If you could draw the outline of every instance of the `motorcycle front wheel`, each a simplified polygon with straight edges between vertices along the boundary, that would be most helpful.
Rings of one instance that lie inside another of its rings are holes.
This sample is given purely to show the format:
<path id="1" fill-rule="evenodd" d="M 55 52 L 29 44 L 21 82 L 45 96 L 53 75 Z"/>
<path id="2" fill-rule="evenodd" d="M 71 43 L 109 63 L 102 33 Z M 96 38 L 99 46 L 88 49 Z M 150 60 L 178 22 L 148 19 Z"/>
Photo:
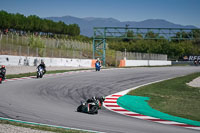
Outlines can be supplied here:
<path id="1" fill-rule="evenodd" d="M 98 114 L 98 107 L 96 106 L 92 106 L 90 109 L 89 114 Z"/>

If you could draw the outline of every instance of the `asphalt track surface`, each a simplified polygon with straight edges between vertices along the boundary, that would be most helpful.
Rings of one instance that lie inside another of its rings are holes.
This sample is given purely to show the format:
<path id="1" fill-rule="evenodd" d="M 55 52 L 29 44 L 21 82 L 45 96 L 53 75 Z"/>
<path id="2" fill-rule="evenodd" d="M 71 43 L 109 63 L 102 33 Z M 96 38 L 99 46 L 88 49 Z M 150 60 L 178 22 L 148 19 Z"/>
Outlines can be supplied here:
<path id="1" fill-rule="evenodd" d="M 184 75 L 195 72 L 200 72 L 200 67 L 190 66 L 192 67 L 186 66 L 182 67 L 142 67 L 123 69 L 104 70 L 99 72 L 93 71 L 89 72 L 66 74 L 58 76 L 48 77 L 41 79 L 22 80 L 10 82 L 6 82 L 0 85 L 0 117 L 3 117 L 33 122 L 69 127 L 85 129 L 112 133 L 110 132 L 119 133 L 123 132 L 136 133 L 199 133 L 199 131 L 180 127 L 161 124 L 129 117 L 112 112 L 104 108 L 100 110 L 98 115 L 92 115 L 76 112 L 76 109 L 80 102 L 94 96 L 105 96 L 127 89 L 143 84 L 155 81 Z"/>

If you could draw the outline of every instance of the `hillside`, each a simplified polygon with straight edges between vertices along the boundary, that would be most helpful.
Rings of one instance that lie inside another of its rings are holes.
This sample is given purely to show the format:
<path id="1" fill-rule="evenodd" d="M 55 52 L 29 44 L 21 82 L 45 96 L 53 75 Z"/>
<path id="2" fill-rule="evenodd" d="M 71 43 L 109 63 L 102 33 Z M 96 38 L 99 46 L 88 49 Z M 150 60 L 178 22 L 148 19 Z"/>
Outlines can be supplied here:
<path id="1" fill-rule="evenodd" d="M 110 27 L 108 26 L 115 27 L 124 27 L 127 23 L 129 26 L 130 27 L 147 28 L 197 28 L 197 27 L 190 25 L 184 26 L 179 24 L 175 24 L 171 22 L 165 20 L 159 19 L 150 19 L 142 21 L 137 22 L 135 21 L 126 21 L 122 22 L 116 19 L 112 18 L 97 18 L 93 17 L 81 18 L 69 16 L 65 16 L 61 17 L 47 17 L 46 19 L 52 20 L 58 22 L 58 21 L 62 21 L 67 24 L 78 24 L 80 27 L 81 33 L 79 34 L 91 37 L 93 34 L 93 27 Z"/>

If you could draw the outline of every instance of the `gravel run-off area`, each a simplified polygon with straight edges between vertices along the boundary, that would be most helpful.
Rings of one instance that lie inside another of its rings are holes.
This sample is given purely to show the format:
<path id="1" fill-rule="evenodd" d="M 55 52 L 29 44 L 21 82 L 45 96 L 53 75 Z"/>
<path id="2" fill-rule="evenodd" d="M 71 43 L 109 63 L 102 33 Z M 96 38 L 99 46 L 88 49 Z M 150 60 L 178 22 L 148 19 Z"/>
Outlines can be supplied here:
<path id="1" fill-rule="evenodd" d="M 0 133 L 52 133 L 54 132 L 45 131 L 37 130 L 28 128 L 13 126 L 15 125 L 4 124 L 0 124 Z"/>
<path id="2" fill-rule="evenodd" d="M 193 87 L 200 87 L 200 77 L 197 78 L 186 84 Z"/>

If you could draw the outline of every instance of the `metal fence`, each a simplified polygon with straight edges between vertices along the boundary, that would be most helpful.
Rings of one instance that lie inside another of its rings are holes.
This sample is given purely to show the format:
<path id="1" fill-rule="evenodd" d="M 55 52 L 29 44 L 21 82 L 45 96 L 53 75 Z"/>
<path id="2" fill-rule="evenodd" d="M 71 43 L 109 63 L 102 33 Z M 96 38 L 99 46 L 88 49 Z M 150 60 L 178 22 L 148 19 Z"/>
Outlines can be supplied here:
<path id="1" fill-rule="evenodd" d="M 22 36 L 15 35 L 11 34 L 6 35 L 0 34 L 0 54 L 24 56 L 28 56 L 45 57 L 49 57 L 68 58 L 92 58 L 92 44 L 91 44 L 87 42 L 83 42 L 70 40 L 58 39 L 45 38 L 41 38 L 42 43 L 45 44 L 45 48 L 39 48 L 37 47 L 35 48 L 28 45 L 30 37 Z"/>
<path id="2" fill-rule="evenodd" d="M 161 54 L 144 53 L 130 52 L 121 52 L 117 51 L 117 55 L 116 53 L 118 59 L 120 60 L 126 58 L 128 60 L 167 60 L 167 55 Z"/>
<path id="3" fill-rule="evenodd" d="M 92 58 L 92 51 L 78 50 L 64 50 L 53 48 L 32 48 L 28 46 L 22 46 L 10 44 L 1 44 L 0 42 L 0 54 L 3 55 L 8 55 L 25 56 L 43 57 L 49 57 L 66 58 Z"/>
<path id="4" fill-rule="evenodd" d="M 92 50 L 92 42 L 82 42 L 75 40 L 58 39 L 56 39 L 40 37 L 43 44 L 45 44 L 45 47 L 52 48 L 62 48 L 60 47 L 65 46 L 65 48 L 71 49 L 84 50 Z M 26 46 L 28 45 L 30 40 L 30 36 L 26 37 L 28 36 L 22 36 L 10 34 L 4 35 L 5 34 L 0 34 L 0 39 L 1 43 L 8 44 L 12 44 Z"/>
<path id="5" fill-rule="evenodd" d="M 3 55 L 8 55 L 27 56 L 42 57 L 73 58 L 79 58 L 83 59 L 88 58 L 92 59 L 92 43 L 86 42 L 82 42 L 70 40 L 58 39 L 45 38 L 41 38 L 42 42 L 45 44 L 45 48 L 35 48 L 28 45 L 30 37 L 14 35 L 10 34 L 11 35 L 4 35 L 0 34 L 0 54 Z M 140 53 L 124 52 L 108 50 L 106 53 L 106 62 L 108 65 L 112 65 L 116 66 L 118 65 L 120 60 L 125 58 L 129 60 L 167 60 L 167 55 L 160 54 Z"/>

